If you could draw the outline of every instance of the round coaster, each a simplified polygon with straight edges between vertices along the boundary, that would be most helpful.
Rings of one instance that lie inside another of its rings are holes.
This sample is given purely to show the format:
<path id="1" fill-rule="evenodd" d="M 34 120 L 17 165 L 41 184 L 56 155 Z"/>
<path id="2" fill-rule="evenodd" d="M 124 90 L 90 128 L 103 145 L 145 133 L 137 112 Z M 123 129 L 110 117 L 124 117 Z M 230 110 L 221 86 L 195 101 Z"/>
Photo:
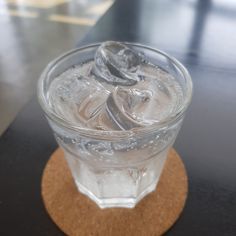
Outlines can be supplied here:
<path id="1" fill-rule="evenodd" d="M 170 151 L 163 171 L 157 187 L 156 191 L 148 195 L 139 202 L 134 209 L 117 208 L 100 209 L 96 204 L 77 190 L 63 155 L 63 151 L 58 148 L 52 155 L 47 164 L 43 174 L 42 183 L 42 196 L 47 211 L 53 220 L 59 227 L 62 231 L 68 235 L 82 236 L 95 235 L 107 236 L 112 235 L 112 236 L 153 235 L 161 235 L 169 229 L 178 218 L 184 206 L 187 195 L 188 184 L 186 172 L 183 163 L 181 159 L 174 149 Z"/>

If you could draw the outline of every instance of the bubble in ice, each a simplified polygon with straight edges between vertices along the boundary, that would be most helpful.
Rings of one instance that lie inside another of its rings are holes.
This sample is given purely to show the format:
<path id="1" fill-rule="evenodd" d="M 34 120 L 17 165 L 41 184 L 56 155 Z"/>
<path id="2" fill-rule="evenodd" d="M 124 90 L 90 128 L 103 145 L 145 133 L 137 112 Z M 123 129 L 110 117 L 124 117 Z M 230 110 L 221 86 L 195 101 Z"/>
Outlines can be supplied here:
<path id="1" fill-rule="evenodd" d="M 110 41 L 102 44 L 98 49 L 95 56 L 95 64 L 93 70 L 94 74 L 99 78 L 111 84 L 116 85 L 121 85 L 128 86 L 135 85 L 140 79 L 139 75 L 136 72 L 139 66 L 143 60 L 142 56 L 135 51 L 129 48 L 125 45 L 117 42 Z"/>

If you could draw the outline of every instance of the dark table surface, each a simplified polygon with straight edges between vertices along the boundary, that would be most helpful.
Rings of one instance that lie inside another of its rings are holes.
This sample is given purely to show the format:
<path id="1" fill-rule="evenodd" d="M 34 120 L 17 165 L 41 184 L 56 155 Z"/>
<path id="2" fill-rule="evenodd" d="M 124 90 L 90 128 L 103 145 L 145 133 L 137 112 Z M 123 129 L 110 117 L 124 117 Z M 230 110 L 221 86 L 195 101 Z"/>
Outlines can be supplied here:
<path id="1" fill-rule="evenodd" d="M 166 235 L 236 235 L 236 93 L 236 6 L 233 1 L 207 0 L 203 1 L 171 0 L 131 0 L 127 1 L 123 0 L 116 2 L 92 29 L 79 45 L 106 40 L 117 40 L 143 43 L 164 50 L 183 62 L 191 73 L 194 85 L 194 93 L 192 103 L 188 111 L 184 124 L 175 144 L 175 148 L 181 155 L 187 169 L 189 180 L 189 193 L 185 209 L 176 224 L 168 231 Z M 40 191 L 41 178 L 44 167 L 50 155 L 56 147 L 54 139 L 35 97 L 23 110 L 0 139 L 0 235 L 64 235 L 50 219 L 44 208 Z"/>

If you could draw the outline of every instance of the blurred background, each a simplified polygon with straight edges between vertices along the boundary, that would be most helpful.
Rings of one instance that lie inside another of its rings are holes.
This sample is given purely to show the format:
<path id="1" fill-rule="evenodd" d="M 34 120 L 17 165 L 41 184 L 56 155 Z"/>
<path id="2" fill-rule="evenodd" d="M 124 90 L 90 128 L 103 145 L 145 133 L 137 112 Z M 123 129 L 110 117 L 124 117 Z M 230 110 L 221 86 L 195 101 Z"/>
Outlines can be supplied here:
<path id="1" fill-rule="evenodd" d="M 75 47 L 79 41 L 113 3 L 113 0 L 0 0 L 0 135 L 3 133 L 18 113 L 36 91 L 36 84 L 41 72 L 50 61 L 62 53 Z"/>
<path id="2" fill-rule="evenodd" d="M 16 115 L 35 93 L 37 80 L 44 67 L 53 59 L 62 53 L 75 47 L 78 43 L 98 20 L 113 4 L 113 0 L 0 0 L 0 136 L 16 116 Z M 128 29 L 127 34 L 122 36 L 119 40 L 124 40 L 130 31 L 134 36 L 133 41 L 137 40 L 165 51 L 176 57 L 186 65 L 192 63 L 216 71 L 227 71 L 233 75 L 229 79 L 234 79 L 236 64 L 235 58 L 236 36 L 236 0 L 135 0 L 135 12 L 131 12 L 135 23 L 126 22 L 130 13 L 124 9 L 124 14 L 121 18 L 113 9 L 108 15 L 109 22 L 102 22 L 103 29 L 115 36 L 119 35 L 119 28 L 114 28 L 112 22 L 121 19 L 120 27 L 125 23 Z M 219 84 L 218 96 L 220 96 L 223 80 L 214 81 Z M 228 96 L 236 91 L 229 86 Z M 207 97 L 214 90 L 209 89 Z M 126 0 L 115 0 L 125 2 Z"/>

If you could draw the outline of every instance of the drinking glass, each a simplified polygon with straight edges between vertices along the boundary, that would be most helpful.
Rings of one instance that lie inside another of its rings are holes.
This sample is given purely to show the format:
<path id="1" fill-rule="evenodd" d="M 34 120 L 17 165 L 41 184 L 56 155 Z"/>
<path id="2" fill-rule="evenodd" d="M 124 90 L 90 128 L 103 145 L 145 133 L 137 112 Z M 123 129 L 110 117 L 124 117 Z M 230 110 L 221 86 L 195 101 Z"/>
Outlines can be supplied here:
<path id="1" fill-rule="evenodd" d="M 48 102 L 49 90 L 50 85 L 55 78 L 72 66 L 84 63 L 94 58 L 95 53 L 100 44 L 94 44 L 75 49 L 61 56 L 50 63 L 43 72 L 39 80 L 38 87 L 38 99 L 43 110 L 52 129 L 59 146 L 63 149 L 67 162 L 73 176 L 74 181 L 79 191 L 87 196 L 96 203 L 100 208 L 115 207 L 123 207 L 132 208 L 145 196 L 156 188 L 169 150 L 172 146 L 180 129 L 187 108 L 190 102 L 192 93 L 192 85 L 191 78 L 188 72 L 182 64 L 172 57 L 161 51 L 143 45 L 127 43 L 125 44 L 131 48 L 146 55 L 153 64 L 157 65 L 165 71 L 172 75 L 178 82 L 183 92 L 184 99 L 174 114 L 172 114 L 162 121 L 156 124 L 132 130 L 111 130 L 109 131 L 89 129 L 80 125 L 77 126 L 62 118 L 55 113 Z"/>

